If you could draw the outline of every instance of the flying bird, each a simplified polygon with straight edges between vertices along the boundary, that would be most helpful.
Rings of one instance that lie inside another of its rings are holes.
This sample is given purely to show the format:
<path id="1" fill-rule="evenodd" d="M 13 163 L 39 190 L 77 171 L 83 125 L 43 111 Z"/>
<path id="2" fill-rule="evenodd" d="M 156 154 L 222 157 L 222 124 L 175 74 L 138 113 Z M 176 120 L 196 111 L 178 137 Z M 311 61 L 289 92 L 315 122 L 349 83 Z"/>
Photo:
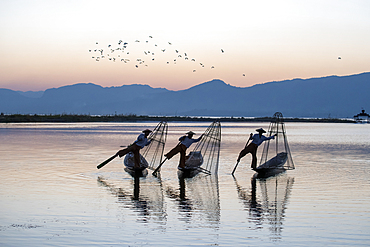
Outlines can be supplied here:
<path id="1" fill-rule="evenodd" d="M 221 52 L 224 53 L 224 51 L 225 50 L 221 49 Z"/>

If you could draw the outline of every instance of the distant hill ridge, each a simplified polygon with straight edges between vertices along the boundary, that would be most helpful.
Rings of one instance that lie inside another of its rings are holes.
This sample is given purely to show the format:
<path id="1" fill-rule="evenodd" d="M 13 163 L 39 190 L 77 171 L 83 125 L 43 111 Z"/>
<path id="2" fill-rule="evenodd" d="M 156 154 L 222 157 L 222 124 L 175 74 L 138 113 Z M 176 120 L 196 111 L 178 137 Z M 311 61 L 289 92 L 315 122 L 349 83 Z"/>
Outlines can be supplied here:
<path id="1" fill-rule="evenodd" d="M 43 92 L 19 92 L 7 89 L 0 89 L 0 112 L 7 114 L 59 114 L 63 113 L 70 114 L 99 114 L 103 115 L 112 114 L 160 115 L 177 116 L 240 116 L 251 117 L 270 116 L 279 110 L 285 117 L 351 117 L 360 112 L 361 108 L 370 109 L 369 93 L 370 89 L 370 72 L 346 76 L 331 76 L 318 78 L 285 80 L 269 82 L 248 87 L 238 87 L 232 86 L 219 79 L 208 81 L 184 90 L 174 91 L 163 88 L 153 88 L 147 85 L 134 84 L 117 87 L 104 87 L 91 83 L 83 83 L 48 89 Z"/>

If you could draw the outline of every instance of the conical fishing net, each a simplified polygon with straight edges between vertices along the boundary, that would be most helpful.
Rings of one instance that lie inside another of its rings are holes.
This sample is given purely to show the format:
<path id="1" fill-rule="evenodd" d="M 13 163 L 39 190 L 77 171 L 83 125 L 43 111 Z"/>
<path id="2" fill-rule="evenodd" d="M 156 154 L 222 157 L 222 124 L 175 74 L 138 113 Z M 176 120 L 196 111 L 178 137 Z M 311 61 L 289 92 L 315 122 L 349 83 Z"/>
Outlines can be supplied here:
<path id="1" fill-rule="evenodd" d="M 167 137 L 168 125 L 166 121 L 161 121 L 151 133 L 148 137 L 148 140 L 152 141 L 151 142 L 151 143 L 143 148 L 141 152 L 143 157 L 145 158 L 148 163 L 148 167 L 151 169 L 155 170 L 162 161 L 163 154 L 166 141 Z"/>
<path id="2" fill-rule="evenodd" d="M 283 116 L 281 112 L 276 112 L 273 117 L 273 119 L 270 124 L 269 129 L 266 135 L 268 137 L 272 136 L 276 134 L 275 138 L 268 140 L 264 142 L 264 147 L 263 152 L 261 157 L 260 166 L 256 169 L 261 168 L 283 168 L 288 170 L 295 169 L 288 143 L 285 130 L 285 126 Z"/>
<path id="3" fill-rule="evenodd" d="M 198 142 L 193 151 L 189 153 L 188 158 L 186 162 L 186 168 L 194 168 L 199 167 L 201 171 L 202 171 L 208 174 L 217 174 L 218 170 L 220 149 L 221 137 L 221 125 L 219 121 L 214 121 L 206 130 L 203 135 L 202 139 Z"/>

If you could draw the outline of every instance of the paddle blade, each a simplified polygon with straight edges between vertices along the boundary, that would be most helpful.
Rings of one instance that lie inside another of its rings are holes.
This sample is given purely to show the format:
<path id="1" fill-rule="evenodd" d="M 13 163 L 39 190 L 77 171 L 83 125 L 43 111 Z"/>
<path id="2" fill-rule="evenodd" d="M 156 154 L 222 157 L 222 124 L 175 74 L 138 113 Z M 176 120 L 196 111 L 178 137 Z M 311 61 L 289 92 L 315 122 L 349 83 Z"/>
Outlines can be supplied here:
<path id="1" fill-rule="evenodd" d="M 157 176 L 157 173 L 160 169 L 163 164 L 164 164 L 167 159 L 167 157 L 161 162 L 163 163 L 159 163 L 161 164 L 156 168 L 152 174 L 153 176 Z"/>
<path id="2" fill-rule="evenodd" d="M 234 175 L 234 173 L 239 163 L 240 162 L 237 162 L 231 174 Z"/>

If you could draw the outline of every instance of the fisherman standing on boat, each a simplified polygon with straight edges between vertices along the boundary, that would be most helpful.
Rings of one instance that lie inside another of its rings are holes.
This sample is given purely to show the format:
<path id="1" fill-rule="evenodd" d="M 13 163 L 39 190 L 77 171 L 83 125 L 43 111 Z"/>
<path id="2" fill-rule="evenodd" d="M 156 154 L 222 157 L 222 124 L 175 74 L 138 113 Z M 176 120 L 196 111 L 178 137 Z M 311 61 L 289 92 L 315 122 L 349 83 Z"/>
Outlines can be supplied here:
<path id="1" fill-rule="evenodd" d="M 190 131 L 186 133 L 186 136 L 183 136 L 179 138 L 180 143 L 165 155 L 165 157 L 169 160 L 175 155 L 178 153 L 180 153 L 180 157 L 179 168 L 182 169 L 186 167 L 185 163 L 186 151 L 188 147 L 190 147 L 191 144 L 195 142 L 199 142 L 203 136 L 202 134 L 198 139 L 192 139 L 192 138 L 195 133 L 191 131 Z"/>
<path id="2" fill-rule="evenodd" d="M 253 141 L 248 145 L 246 145 L 244 149 L 241 151 L 237 160 L 237 164 L 239 163 L 241 158 L 245 156 L 246 154 L 251 153 L 252 155 L 252 160 L 251 167 L 254 171 L 256 169 L 257 161 L 257 157 L 256 155 L 258 146 L 262 144 L 262 142 L 267 140 L 274 139 L 274 138 L 276 135 L 276 134 L 270 137 L 266 137 L 262 134 L 267 132 L 261 128 L 256 130 L 259 133 L 254 135 L 251 133 L 249 138 L 247 143 L 251 140 Z"/>
<path id="3" fill-rule="evenodd" d="M 132 152 L 134 155 L 134 160 L 135 162 L 134 169 L 140 169 L 140 155 L 139 151 L 144 147 L 150 144 L 150 142 L 147 138 L 148 136 L 152 131 L 148 129 L 141 131 L 144 133 L 142 133 L 138 136 L 136 141 L 132 144 L 130 145 L 126 148 L 118 151 L 117 154 L 120 158 L 130 152 Z"/>

